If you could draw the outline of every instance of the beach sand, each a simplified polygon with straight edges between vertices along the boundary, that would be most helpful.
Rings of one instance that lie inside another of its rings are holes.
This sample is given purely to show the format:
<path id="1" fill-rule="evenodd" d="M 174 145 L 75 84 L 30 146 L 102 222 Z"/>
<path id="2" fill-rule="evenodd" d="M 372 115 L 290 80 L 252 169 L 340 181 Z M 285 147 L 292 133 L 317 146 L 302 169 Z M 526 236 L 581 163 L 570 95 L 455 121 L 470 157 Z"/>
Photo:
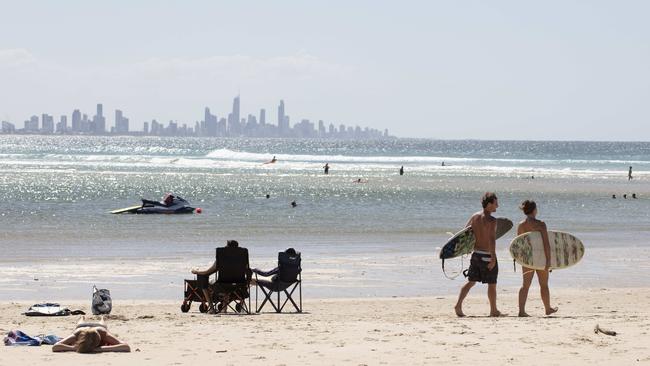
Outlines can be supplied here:
<path id="1" fill-rule="evenodd" d="M 465 311 L 468 317 L 459 319 L 453 314 L 454 296 L 406 298 L 385 298 L 304 300 L 304 314 L 208 315 L 199 313 L 195 303 L 189 313 L 180 313 L 180 302 L 116 301 L 108 322 L 110 331 L 130 344 L 133 351 L 127 354 L 101 354 L 51 353 L 51 346 L 31 347 L 5 347 L 0 354 L 0 364 L 53 365 L 89 364 L 104 365 L 234 365 L 238 364 L 283 365 L 339 364 L 360 365 L 421 365 L 444 364 L 471 365 L 617 365 L 650 364 L 650 288 L 634 289 L 564 289 L 552 291 L 553 303 L 561 308 L 555 317 L 544 317 L 537 286 L 532 288 L 527 310 L 532 318 L 516 318 L 516 288 L 500 289 L 498 302 L 501 311 L 510 315 L 498 319 L 486 317 L 488 306 L 484 287 L 477 286 L 466 300 Z M 32 303 L 22 302 L 2 302 L 0 306 L 0 329 L 4 334 L 11 329 L 20 329 L 31 335 L 48 332 L 64 337 L 71 332 L 77 317 L 31 318 L 20 314 Z M 617 337 L 594 333 L 595 324 L 618 332 Z M 89 303 L 61 303 L 72 309 L 80 308 L 89 313 Z"/>

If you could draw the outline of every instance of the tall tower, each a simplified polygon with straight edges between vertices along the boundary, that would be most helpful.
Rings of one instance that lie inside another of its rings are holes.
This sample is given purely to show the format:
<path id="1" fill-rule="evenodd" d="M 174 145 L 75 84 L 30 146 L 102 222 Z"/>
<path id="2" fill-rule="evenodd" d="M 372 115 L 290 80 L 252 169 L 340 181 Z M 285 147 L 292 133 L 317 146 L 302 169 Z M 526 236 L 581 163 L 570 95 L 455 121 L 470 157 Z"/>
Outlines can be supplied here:
<path id="1" fill-rule="evenodd" d="M 80 132 L 81 130 L 81 114 L 79 110 L 75 109 L 72 114 L 72 122 L 71 128 L 73 132 Z"/>
<path id="2" fill-rule="evenodd" d="M 281 133 L 285 131 L 284 125 L 285 123 L 285 110 L 284 101 L 280 99 L 280 103 L 278 107 L 278 127 Z"/>
<path id="3" fill-rule="evenodd" d="M 265 121 L 265 109 L 261 108 L 260 111 L 259 124 L 263 126 L 266 122 Z"/>
<path id="4" fill-rule="evenodd" d="M 233 103 L 232 115 L 233 121 L 240 121 L 240 97 L 238 94 L 238 96 L 234 98 Z"/>

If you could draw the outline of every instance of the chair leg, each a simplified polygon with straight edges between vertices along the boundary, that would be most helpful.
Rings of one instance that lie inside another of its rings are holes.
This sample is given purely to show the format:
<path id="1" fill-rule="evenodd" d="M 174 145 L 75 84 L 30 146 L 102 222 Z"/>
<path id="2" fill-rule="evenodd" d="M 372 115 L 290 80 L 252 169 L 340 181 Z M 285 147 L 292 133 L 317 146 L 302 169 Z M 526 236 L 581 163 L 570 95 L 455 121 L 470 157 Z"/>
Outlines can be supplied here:
<path id="1" fill-rule="evenodd" d="M 279 307 L 274 303 L 272 299 L 273 291 L 269 290 L 267 291 L 264 287 L 260 287 L 265 296 L 265 300 L 261 303 L 260 307 L 256 309 L 256 313 L 257 311 L 259 313 L 267 302 L 268 301 L 272 306 L 276 312 L 280 312 Z M 278 295 L 279 297 L 279 292 Z"/>
<path id="2" fill-rule="evenodd" d="M 286 289 L 284 290 L 286 297 L 286 299 L 280 308 L 281 311 L 284 308 L 288 301 L 290 301 L 296 310 L 298 312 L 302 312 L 301 307 L 299 308 L 298 306 L 293 299 L 292 296 L 297 287 L 299 286 L 300 282 L 297 282 L 293 287 L 291 291 L 289 293 Z"/>

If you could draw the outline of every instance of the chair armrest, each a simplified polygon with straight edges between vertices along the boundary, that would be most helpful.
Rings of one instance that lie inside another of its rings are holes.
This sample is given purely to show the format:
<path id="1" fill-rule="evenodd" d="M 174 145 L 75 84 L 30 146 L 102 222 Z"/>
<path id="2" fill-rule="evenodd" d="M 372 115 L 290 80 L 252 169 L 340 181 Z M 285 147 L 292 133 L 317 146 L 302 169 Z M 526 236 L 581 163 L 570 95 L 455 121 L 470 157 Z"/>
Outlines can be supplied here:
<path id="1" fill-rule="evenodd" d="M 263 271 L 257 268 L 251 270 L 256 274 L 264 277 L 268 277 L 278 273 L 279 269 L 277 267 L 269 271 Z"/>

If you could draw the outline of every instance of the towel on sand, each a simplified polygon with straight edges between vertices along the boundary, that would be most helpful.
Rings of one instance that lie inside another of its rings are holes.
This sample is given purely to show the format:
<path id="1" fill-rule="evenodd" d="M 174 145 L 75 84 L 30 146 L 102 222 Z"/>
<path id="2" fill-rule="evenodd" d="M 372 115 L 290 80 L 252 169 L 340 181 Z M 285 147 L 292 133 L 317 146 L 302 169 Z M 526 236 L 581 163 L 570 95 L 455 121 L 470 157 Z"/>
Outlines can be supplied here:
<path id="1" fill-rule="evenodd" d="M 84 311 L 78 310 L 71 311 L 67 308 L 63 308 L 57 303 L 43 303 L 41 304 L 34 304 L 23 314 L 27 316 L 57 316 L 80 315 L 85 315 Z"/>
<path id="2" fill-rule="evenodd" d="M 32 337 L 19 330 L 10 330 L 4 340 L 5 346 L 40 346 L 41 344 L 52 345 L 62 339 L 54 335 L 39 335 L 35 337 Z"/>

